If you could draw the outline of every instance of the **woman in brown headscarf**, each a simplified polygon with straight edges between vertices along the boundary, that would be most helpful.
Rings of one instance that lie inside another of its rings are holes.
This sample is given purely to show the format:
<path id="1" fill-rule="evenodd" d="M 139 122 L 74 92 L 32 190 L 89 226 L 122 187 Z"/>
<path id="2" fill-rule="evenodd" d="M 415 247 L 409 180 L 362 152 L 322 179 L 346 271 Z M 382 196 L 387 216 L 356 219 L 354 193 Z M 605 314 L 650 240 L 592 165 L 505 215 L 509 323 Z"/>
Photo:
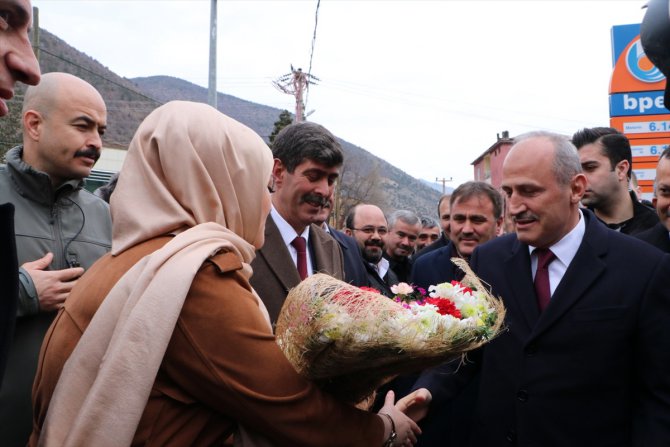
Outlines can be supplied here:
<path id="1" fill-rule="evenodd" d="M 342 404 L 297 375 L 275 343 L 264 306 L 249 284 L 250 263 L 264 239 L 264 222 L 271 206 L 268 189 L 273 157 L 265 144 L 253 131 L 204 104 L 172 101 L 151 113 L 140 126 L 131 144 L 111 204 L 114 228 L 112 252 L 99 260 L 78 282 L 45 338 L 33 389 L 34 427 L 30 445 L 114 446 L 133 445 L 181 446 L 220 445 L 240 425 L 263 435 L 274 445 L 299 446 L 357 446 L 412 445 L 419 427 L 392 406 L 392 397 L 382 410 L 392 417 L 374 415 Z M 395 442 L 384 444 L 391 434 L 391 418 L 399 435 Z"/>

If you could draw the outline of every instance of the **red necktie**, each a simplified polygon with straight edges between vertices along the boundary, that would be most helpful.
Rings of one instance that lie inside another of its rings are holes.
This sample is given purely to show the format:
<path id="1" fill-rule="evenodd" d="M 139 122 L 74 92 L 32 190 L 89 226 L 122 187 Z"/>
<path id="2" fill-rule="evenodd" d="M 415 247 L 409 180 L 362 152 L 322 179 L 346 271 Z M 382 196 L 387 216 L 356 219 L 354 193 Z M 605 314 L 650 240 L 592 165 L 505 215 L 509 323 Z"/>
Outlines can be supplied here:
<path id="1" fill-rule="evenodd" d="M 536 273 L 534 281 L 534 285 L 539 309 L 541 313 L 548 306 L 551 296 L 548 267 L 551 262 L 556 258 L 553 252 L 548 249 L 536 249 L 535 252 L 538 260 Z"/>
<path id="2" fill-rule="evenodd" d="M 297 250 L 297 270 L 302 281 L 307 277 L 307 268 L 306 245 L 306 240 L 302 236 L 297 236 L 290 244 Z"/>

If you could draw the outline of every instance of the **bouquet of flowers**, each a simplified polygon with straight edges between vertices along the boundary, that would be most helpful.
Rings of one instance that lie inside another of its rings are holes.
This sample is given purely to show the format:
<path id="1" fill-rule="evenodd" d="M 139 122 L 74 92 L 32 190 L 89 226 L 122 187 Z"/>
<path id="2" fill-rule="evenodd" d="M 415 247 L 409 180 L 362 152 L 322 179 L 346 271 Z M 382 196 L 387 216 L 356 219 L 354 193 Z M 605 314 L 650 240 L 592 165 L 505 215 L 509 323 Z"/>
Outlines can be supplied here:
<path id="1" fill-rule="evenodd" d="M 465 261 L 456 258 L 452 259 L 466 274 L 462 282 L 445 283 L 431 286 L 427 293 L 403 283 L 392 289 L 396 299 L 386 298 L 372 289 L 360 289 L 326 275 L 318 274 L 309 277 L 289 292 L 277 322 L 276 331 L 277 342 L 286 356 L 299 373 L 333 394 L 353 403 L 361 402 L 392 376 L 421 370 L 453 359 L 488 342 L 500 332 L 505 312 L 501 301 L 493 297 L 473 273 Z"/>

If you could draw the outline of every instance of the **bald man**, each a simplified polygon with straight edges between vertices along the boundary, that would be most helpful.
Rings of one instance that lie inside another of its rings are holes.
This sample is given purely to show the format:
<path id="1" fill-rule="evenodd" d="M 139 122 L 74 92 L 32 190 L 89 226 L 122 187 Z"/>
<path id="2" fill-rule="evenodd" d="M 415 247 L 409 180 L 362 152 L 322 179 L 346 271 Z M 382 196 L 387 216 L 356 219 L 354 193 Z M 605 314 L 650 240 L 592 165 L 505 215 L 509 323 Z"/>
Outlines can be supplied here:
<path id="1" fill-rule="evenodd" d="M 111 221 L 108 204 L 83 188 L 83 179 L 89 175 L 101 152 L 101 138 L 106 127 L 106 106 L 101 96 L 95 88 L 81 79 L 66 73 L 49 73 L 42 76 L 40 84 L 27 90 L 22 111 L 23 145 L 12 149 L 6 154 L 7 165 L 0 167 L 0 202 L 11 202 L 15 208 L 16 243 L 19 265 L 19 303 L 14 338 L 10 350 L 6 373 L 0 392 L 0 441 L 5 446 L 25 445 L 32 428 L 31 391 L 41 342 L 58 309 L 62 307 L 77 279 L 90 266 L 111 248 Z"/>

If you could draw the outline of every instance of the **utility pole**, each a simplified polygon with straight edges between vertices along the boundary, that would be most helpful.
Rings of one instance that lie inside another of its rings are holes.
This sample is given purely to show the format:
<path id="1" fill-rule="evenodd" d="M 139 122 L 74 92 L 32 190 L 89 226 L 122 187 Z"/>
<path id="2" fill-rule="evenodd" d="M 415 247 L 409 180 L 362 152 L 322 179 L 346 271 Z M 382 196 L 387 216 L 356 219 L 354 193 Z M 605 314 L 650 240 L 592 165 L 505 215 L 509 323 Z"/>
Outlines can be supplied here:
<path id="1" fill-rule="evenodd" d="M 310 84 L 316 84 L 316 81 L 320 81 L 318 78 L 310 74 L 303 72 L 301 68 L 296 69 L 295 70 L 291 64 L 291 72 L 281 76 L 277 80 L 273 81 L 273 84 L 276 88 L 284 93 L 292 95 L 295 97 L 295 122 L 300 122 L 304 120 L 305 113 L 304 110 L 303 93 L 308 89 Z"/>
<path id="2" fill-rule="evenodd" d="M 33 23 L 32 44 L 33 50 L 39 65 L 40 59 L 40 51 L 39 42 L 40 38 L 39 29 L 39 10 L 37 7 L 33 7 Z"/>
<path id="3" fill-rule="evenodd" d="M 216 60 L 217 38 L 217 0 L 211 0 L 210 23 L 209 62 L 209 72 L 208 95 L 208 104 L 217 109 L 217 87 L 216 83 L 217 65 Z"/>
<path id="4" fill-rule="evenodd" d="M 449 179 L 442 177 L 444 178 L 440 179 L 436 177 L 436 182 L 441 182 L 442 184 L 442 194 L 444 195 L 446 191 L 446 183 L 452 181 L 452 177 L 448 178 Z"/>

